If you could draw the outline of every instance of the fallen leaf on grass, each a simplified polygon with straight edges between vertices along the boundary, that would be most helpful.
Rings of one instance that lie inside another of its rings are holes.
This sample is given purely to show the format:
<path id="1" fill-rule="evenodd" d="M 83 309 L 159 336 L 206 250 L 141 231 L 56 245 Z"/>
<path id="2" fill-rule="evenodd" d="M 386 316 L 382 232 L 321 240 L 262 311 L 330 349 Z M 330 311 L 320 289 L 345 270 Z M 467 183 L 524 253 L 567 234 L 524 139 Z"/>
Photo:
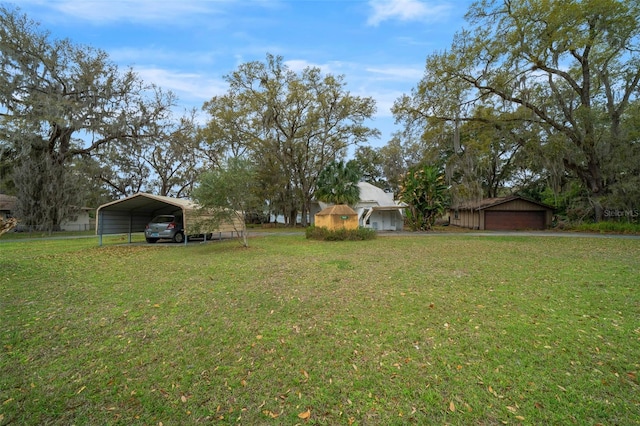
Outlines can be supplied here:
<path id="1" fill-rule="evenodd" d="M 181 397 L 181 401 L 184 403 L 188 402 L 187 401 L 187 399 L 185 395 L 182 395 Z"/>
<path id="2" fill-rule="evenodd" d="M 298 416 L 300 418 L 305 420 L 309 419 L 311 414 L 309 408 L 307 411 L 299 413 Z"/>
<path id="3" fill-rule="evenodd" d="M 456 409 L 455 405 L 453 401 L 451 401 L 449 405 L 449 409 L 451 412 L 455 412 L 456 410 Z"/>
<path id="4" fill-rule="evenodd" d="M 269 410 L 264 410 L 263 413 L 264 414 L 270 417 L 275 419 L 275 418 L 279 417 L 280 414 L 279 413 L 275 413 Z"/>

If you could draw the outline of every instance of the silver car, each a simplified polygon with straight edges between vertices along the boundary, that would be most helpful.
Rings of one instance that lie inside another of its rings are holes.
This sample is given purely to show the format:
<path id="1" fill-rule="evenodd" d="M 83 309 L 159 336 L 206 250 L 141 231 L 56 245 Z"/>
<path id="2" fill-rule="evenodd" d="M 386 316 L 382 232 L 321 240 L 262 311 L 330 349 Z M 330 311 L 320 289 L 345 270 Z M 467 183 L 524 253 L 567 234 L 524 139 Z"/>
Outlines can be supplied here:
<path id="1" fill-rule="evenodd" d="M 145 231 L 145 238 L 148 243 L 155 243 L 161 239 L 168 239 L 178 243 L 184 242 L 184 230 L 182 218 L 181 216 L 169 215 L 157 215 L 151 222 L 147 224 Z"/>

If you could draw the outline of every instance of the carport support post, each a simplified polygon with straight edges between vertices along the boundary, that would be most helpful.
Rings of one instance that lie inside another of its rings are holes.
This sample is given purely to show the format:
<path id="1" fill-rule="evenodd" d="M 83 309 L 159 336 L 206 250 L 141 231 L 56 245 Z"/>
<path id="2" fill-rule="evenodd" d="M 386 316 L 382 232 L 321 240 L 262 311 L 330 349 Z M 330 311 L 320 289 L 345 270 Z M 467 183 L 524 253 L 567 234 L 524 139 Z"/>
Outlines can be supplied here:
<path id="1" fill-rule="evenodd" d="M 128 243 L 131 244 L 132 242 L 132 236 L 133 220 L 133 216 L 130 212 L 129 223 L 129 228 L 128 239 Z"/>
<path id="2" fill-rule="evenodd" d="M 103 213 L 100 209 L 98 220 L 98 226 L 99 224 L 97 231 L 99 238 L 99 246 L 101 247 L 103 244 L 102 234 L 103 226 Z"/>

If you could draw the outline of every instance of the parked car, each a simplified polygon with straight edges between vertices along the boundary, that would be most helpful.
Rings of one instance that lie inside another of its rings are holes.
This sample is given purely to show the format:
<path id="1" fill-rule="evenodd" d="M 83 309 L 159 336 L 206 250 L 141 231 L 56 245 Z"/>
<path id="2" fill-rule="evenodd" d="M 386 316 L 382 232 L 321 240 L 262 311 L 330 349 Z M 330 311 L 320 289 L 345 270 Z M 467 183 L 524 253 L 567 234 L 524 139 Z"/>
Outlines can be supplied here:
<path id="1" fill-rule="evenodd" d="M 174 241 L 172 242 L 180 243 L 184 241 L 184 229 L 182 217 L 173 215 L 158 215 L 147 224 L 145 231 L 145 238 L 148 243 L 155 243 L 161 239 L 168 239 Z"/>

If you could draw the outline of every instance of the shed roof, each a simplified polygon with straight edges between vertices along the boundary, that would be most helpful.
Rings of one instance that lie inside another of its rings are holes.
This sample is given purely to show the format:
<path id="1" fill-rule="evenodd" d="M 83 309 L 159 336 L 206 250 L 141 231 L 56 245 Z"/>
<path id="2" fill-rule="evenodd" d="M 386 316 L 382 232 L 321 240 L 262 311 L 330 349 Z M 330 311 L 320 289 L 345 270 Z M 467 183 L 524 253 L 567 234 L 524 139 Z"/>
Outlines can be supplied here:
<path id="1" fill-rule="evenodd" d="M 343 204 L 333 205 L 326 208 L 316 214 L 321 216 L 326 215 L 357 215 L 357 212 L 347 205 Z"/>
<path id="2" fill-rule="evenodd" d="M 451 209 L 464 210 L 473 210 L 477 211 L 482 210 L 493 207 L 510 202 L 516 200 L 523 200 L 536 205 L 549 209 L 553 210 L 553 207 L 537 201 L 518 195 L 513 195 L 505 197 L 486 198 L 478 201 L 465 203 L 461 204 L 457 207 Z"/>

